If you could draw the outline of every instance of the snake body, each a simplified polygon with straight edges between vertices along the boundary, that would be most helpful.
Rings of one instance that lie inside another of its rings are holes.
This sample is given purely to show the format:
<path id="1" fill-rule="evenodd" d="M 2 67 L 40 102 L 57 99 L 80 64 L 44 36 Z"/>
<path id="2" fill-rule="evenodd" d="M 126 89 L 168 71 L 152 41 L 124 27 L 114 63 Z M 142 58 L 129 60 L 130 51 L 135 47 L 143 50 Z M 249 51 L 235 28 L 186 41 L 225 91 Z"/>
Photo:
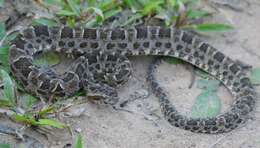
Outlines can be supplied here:
<path id="1" fill-rule="evenodd" d="M 128 79 L 131 74 L 131 65 L 127 57 L 144 55 L 163 56 L 175 57 L 185 61 L 205 71 L 220 80 L 229 90 L 235 99 L 229 110 L 224 113 L 212 118 L 191 118 L 181 115 L 170 102 L 168 97 L 164 91 L 158 84 L 155 78 L 152 74 L 156 67 L 156 64 L 149 68 L 150 73 L 148 79 L 154 92 L 159 99 L 160 105 L 163 113 L 167 121 L 171 124 L 177 127 L 194 132 L 207 133 L 219 133 L 231 131 L 249 118 L 249 114 L 254 108 L 256 98 L 256 94 L 252 85 L 249 79 L 243 72 L 240 66 L 224 54 L 208 44 L 202 41 L 197 37 L 185 31 L 173 28 L 168 28 L 153 26 L 138 27 L 126 29 L 122 28 L 109 29 L 101 28 L 94 29 L 88 28 L 79 28 L 36 26 L 22 30 L 20 34 L 14 39 L 10 48 L 9 57 L 9 61 L 12 73 L 17 80 L 23 85 L 26 90 L 42 98 L 48 98 L 54 96 L 70 96 L 80 89 L 86 90 L 89 96 L 96 98 L 101 98 L 105 103 L 114 104 L 118 101 L 116 86 L 123 84 Z M 33 60 L 37 54 L 48 51 L 52 51 L 60 53 L 69 54 L 76 58 L 75 63 L 68 71 L 60 75 L 50 68 L 42 68 L 33 64 Z"/>

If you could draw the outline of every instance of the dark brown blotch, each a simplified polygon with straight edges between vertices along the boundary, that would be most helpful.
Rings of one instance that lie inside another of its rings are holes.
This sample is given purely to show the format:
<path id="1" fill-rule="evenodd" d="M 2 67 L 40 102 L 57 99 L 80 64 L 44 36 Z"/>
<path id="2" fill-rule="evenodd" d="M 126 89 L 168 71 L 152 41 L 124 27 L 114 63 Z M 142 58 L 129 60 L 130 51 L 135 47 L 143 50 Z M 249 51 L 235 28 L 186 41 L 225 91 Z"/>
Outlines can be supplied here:
<path id="1" fill-rule="evenodd" d="M 232 73 L 236 74 L 240 69 L 238 65 L 236 64 L 232 64 L 234 65 L 230 66 L 230 68 L 229 68 Z"/>
<path id="2" fill-rule="evenodd" d="M 160 28 L 159 31 L 159 37 L 162 38 L 170 38 L 171 36 L 171 29 L 169 28 Z"/>
<path id="3" fill-rule="evenodd" d="M 81 42 L 79 46 L 81 47 L 79 48 L 83 48 L 87 47 L 87 42 Z"/>
<path id="4" fill-rule="evenodd" d="M 61 38 L 73 38 L 73 29 L 72 29 L 68 27 L 64 27 L 61 31 Z"/>
<path id="5" fill-rule="evenodd" d="M 34 28 L 36 37 L 37 36 L 41 36 L 41 35 L 45 36 L 49 36 L 49 31 L 47 26 L 35 26 Z"/>
<path id="6" fill-rule="evenodd" d="M 26 29 L 23 31 L 23 36 L 28 39 L 30 39 L 34 38 L 33 30 L 30 28 Z"/>
<path id="7" fill-rule="evenodd" d="M 136 39 L 142 39 L 147 38 L 148 34 L 148 32 L 147 27 L 139 27 L 137 28 L 136 29 L 137 33 L 136 37 L 138 38 Z"/>
<path id="8" fill-rule="evenodd" d="M 113 49 L 115 46 L 115 44 L 113 43 L 108 43 L 106 46 L 107 49 L 110 50 L 108 49 Z"/>
<path id="9" fill-rule="evenodd" d="M 90 47 L 95 49 L 98 48 L 99 44 L 96 42 L 92 42 L 90 45 Z"/>
<path id="10" fill-rule="evenodd" d="M 201 52 L 206 53 L 209 45 L 205 43 L 204 43 L 199 47 L 200 51 L 203 51 Z"/>
<path id="11" fill-rule="evenodd" d="M 216 59 L 218 62 L 222 62 L 225 56 L 223 53 L 219 52 L 218 52 L 216 53 L 215 53 L 214 57 L 213 55 L 214 59 Z"/>
<path id="12" fill-rule="evenodd" d="M 13 44 L 15 44 L 17 48 L 24 49 L 24 45 L 26 44 L 26 41 L 22 39 L 21 35 L 18 35 L 14 41 L 13 40 Z"/>
<path id="13" fill-rule="evenodd" d="M 192 35 L 185 32 L 183 32 L 182 41 L 186 43 L 191 44 L 192 42 L 192 41 L 193 36 Z"/>
<path id="14" fill-rule="evenodd" d="M 133 48 L 136 49 L 138 49 L 140 47 L 140 43 L 136 42 L 133 44 Z"/>
<path id="15" fill-rule="evenodd" d="M 183 49 L 183 46 L 179 44 L 179 45 L 176 46 L 176 50 L 178 51 Z"/>
<path id="16" fill-rule="evenodd" d="M 68 47 L 74 47 L 75 43 L 74 41 L 70 41 L 67 43 Z"/>
<path id="17" fill-rule="evenodd" d="M 112 30 L 111 35 L 111 40 L 118 40 L 116 39 L 124 40 L 125 38 L 125 31 L 122 29 L 114 29 L 116 30 Z"/>
<path id="18" fill-rule="evenodd" d="M 84 33 L 83 37 L 87 39 L 96 39 L 97 37 L 97 33 L 96 29 L 92 29 L 86 28 L 84 29 Z"/>
<path id="19" fill-rule="evenodd" d="M 120 48 L 124 48 L 123 49 L 127 47 L 127 43 L 118 43 L 118 47 Z"/>
<path id="20" fill-rule="evenodd" d="M 173 45 L 169 42 L 167 42 L 164 44 L 165 48 L 171 48 L 171 45 Z"/>

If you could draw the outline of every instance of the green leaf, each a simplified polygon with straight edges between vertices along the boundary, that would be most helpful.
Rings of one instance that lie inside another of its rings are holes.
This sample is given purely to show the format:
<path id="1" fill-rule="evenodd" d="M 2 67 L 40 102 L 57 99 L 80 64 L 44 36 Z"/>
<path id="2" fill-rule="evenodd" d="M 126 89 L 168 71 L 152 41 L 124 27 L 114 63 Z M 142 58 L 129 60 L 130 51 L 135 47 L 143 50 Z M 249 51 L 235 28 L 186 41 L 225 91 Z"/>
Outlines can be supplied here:
<path id="1" fill-rule="evenodd" d="M 0 40 L 2 40 L 6 33 L 5 26 L 6 25 L 2 22 L 0 22 Z"/>
<path id="2" fill-rule="evenodd" d="M 23 115 L 13 114 L 11 118 L 15 121 L 18 122 L 30 125 L 37 125 L 37 121 L 33 118 L 31 116 L 24 114 L 26 115 Z"/>
<path id="3" fill-rule="evenodd" d="M 11 78 L 7 72 L 1 69 L 0 72 L 0 76 L 1 76 L 4 88 L 3 94 L 4 92 L 4 98 L 8 99 L 14 106 L 15 102 L 15 86 Z"/>
<path id="4" fill-rule="evenodd" d="M 164 3 L 164 2 L 160 0 L 155 0 L 157 1 L 153 0 L 151 1 L 150 1 L 146 4 L 145 5 L 143 9 L 142 8 L 142 13 L 143 15 L 147 15 L 152 13 L 155 12 L 159 12 L 161 10 L 161 6 L 160 5 Z"/>
<path id="5" fill-rule="evenodd" d="M 124 22 L 121 26 L 125 26 L 132 23 L 138 19 L 142 18 L 142 15 L 138 13 L 135 14 L 128 19 L 128 20 Z"/>
<path id="6" fill-rule="evenodd" d="M 190 28 L 196 30 L 194 31 L 205 32 L 217 32 L 224 31 L 228 31 L 232 29 L 233 29 L 233 27 L 229 25 L 223 24 L 210 24 L 204 23 L 206 24 L 189 25 L 184 26 L 181 28 Z"/>
<path id="7" fill-rule="evenodd" d="M 76 140 L 76 142 L 74 148 L 83 148 L 83 144 L 82 137 L 80 134 L 78 134 Z"/>
<path id="8" fill-rule="evenodd" d="M 37 125 L 45 125 L 52 126 L 53 127 L 62 129 L 62 128 L 66 127 L 66 125 L 58 121 L 50 119 L 39 119 L 39 122 L 38 120 Z"/>
<path id="9" fill-rule="evenodd" d="M 9 41 L 9 42 L 15 39 L 16 37 L 19 33 L 18 31 L 16 32 L 15 32 L 8 34 L 5 40 L 5 41 Z"/>
<path id="10" fill-rule="evenodd" d="M 76 15 L 77 16 L 79 17 L 80 15 L 80 5 L 75 2 L 77 1 L 73 0 L 67 0 L 68 3 L 70 7 Z"/>
<path id="11" fill-rule="evenodd" d="M 38 120 L 37 125 L 46 125 L 61 129 L 65 127 L 66 127 L 66 125 L 58 121 L 51 119 L 39 119 L 39 122 Z"/>
<path id="12" fill-rule="evenodd" d="M 5 0 L 0 0 L 0 8 L 4 6 L 4 4 Z"/>
<path id="13" fill-rule="evenodd" d="M 32 25 L 46 25 L 50 27 L 54 26 L 58 26 L 58 23 L 54 20 L 49 19 L 45 18 L 41 18 L 33 20 Z"/>
<path id="14" fill-rule="evenodd" d="M 201 93 L 201 94 L 197 96 L 195 102 L 192 107 L 191 116 L 194 118 L 207 118 L 214 117 L 219 114 L 221 106 L 221 103 L 219 98 L 216 93 L 216 92 L 208 90 L 205 91 Z"/>
<path id="15" fill-rule="evenodd" d="M 37 99 L 33 96 L 26 93 L 25 93 L 19 97 L 19 100 L 21 100 L 21 104 L 23 108 L 28 109 L 29 109 L 33 106 L 35 102 L 37 102 L 38 99 Z"/>
<path id="16" fill-rule="evenodd" d="M 63 16 L 76 16 L 76 13 L 69 10 L 61 10 L 57 12 L 56 15 Z"/>
<path id="17" fill-rule="evenodd" d="M 184 63 L 182 60 L 175 58 L 171 57 L 168 57 L 164 58 L 165 61 L 170 64 L 175 64 L 173 65 Z"/>
<path id="18" fill-rule="evenodd" d="M 209 14 L 207 11 L 199 10 L 192 10 L 192 9 L 187 12 L 187 17 L 191 19 L 196 19 L 206 16 L 210 15 Z"/>
<path id="19" fill-rule="evenodd" d="M 132 12 L 135 13 L 140 9 L 140 5 L 137 1 L 133 0 L 124 0 L 125 4 L 126 2 L 127 7 L 130 7 Z"/>
<path id="20" fill-rule="evenodd" d="M 2 63 L 2 67 L 0 64 L 0 68 L 4 69 L 5 71 L 9 72 L 9 67 L 8 58 L 9 46 L 1 46 L 0 49 L 0 63 Z"/>
<path id="21" fill-rule="evenodd" d="M 54 112 L 54 108 L 52 106 L 48 106 L 42 109 L 38 112 L 37 113 L 38 116 L 43 117 L 47 115 L 49 113 L 53 113 Z"/>
<path id="22" fill-rule="evenodd" d="M 11 148 L 11 145 L 9 144 L 4 143 L 0 143 L 0 148 Z"/>
<path id="23" fill-rule="evenodd" d="M 220 83 L 218 80 L 212 80 L 200 79 L 196 82 L 197 84 L 197 88 L 203 89 L 211 91 L 217 91 L 218 88 Z"/>
<path id="24" fill-rule="evenodd" d="M 67 22 L 66 22 L 69 27 L 74 28 L 76 25 L 75 17 L 71 17 L 67 19 Z"/>
<path id="25" fill-rule="evenodd" d="M 213 79 L 215 78 L 208 73 L 200 69 L 196 68 L 195 69 L 195 74 L 199 76 L 200 77 L 204 78 L 205 79 Z"/>
<path id="26" fill-rule="evenodd" d="M 114 9 L 106 11 L 105 13 L 104 11 L 104 18 L 107 19 L 111 17 L 116 15 L 117 14 L 122 11 L 122 8 L 119 7 L 119 8 Z"/>
<path id="27" fill-rule="evenodd" d="M 51 5 L 55 5 L 62 6 L 63 4 L 62 0 L 44 0 L 44 2 L 43 0 L 44 4 Z"/>
<path id="28" fill-rule="evenodd" d="M 48 53 L 44 53 L 42 54 L 33 61 L 34 64 L 42 66 L 49 66 L 47 65 L 52 66 L 58 64 L 60 61 L 59 55 L 56 54 L 52 52 L 46 52 Z"/>
<path id="29" fill-rule="evenodd" d="M 3 98 L 1 99 L 0 100 L 0 107 L 12 107 L 13 105 L 8 99 L 4 98 Z M 0 97 L 1 97 L 1 96 L 0 95 Z"/>
<path id="30" fill-rule="evenodd" d="M 66 125 L 58 121 L 51 119 L 40 119 L 37 121 L 30 115 L 24 114 L 26 115 L 22 115 L 14 114 L 13 116 L 12 114 L 12 119 L 16 121 L 16 122 L 20 122 L 25 124 L 39 126 L 47 126 L 45 125 L 51 126 L 53 127 L 62 129 L 62 128 L 66 127 Z"/>
<path id="31" fill-rule="evenodd" d="M 101 9 L 94 7 L 90 7 L 86 10 L 96 14 L 101 17 L 102 21 L 104 20 L 104 15 Z"/>
<path id="32" fill-rule="evenodd" d="M 249 77 L 250 79 L 253 84 L 260 84 L 260 68 L 254 68 L 251 72 Z"/>

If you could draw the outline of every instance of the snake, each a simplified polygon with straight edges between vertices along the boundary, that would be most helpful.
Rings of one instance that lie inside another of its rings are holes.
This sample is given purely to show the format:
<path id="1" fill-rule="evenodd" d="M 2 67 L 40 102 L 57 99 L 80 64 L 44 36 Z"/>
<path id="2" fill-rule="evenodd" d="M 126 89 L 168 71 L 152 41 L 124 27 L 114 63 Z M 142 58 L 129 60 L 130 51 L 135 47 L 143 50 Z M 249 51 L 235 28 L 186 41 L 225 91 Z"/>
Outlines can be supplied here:
<path id="1" fill-rule="evenodd" d="M 228 132 L 238 127 L 244 123 L 250 118 L 250 113 L 255 109 L 256 95 L 254 87 L 240 65 L 220 51 L 215 48 L 188 31 L 179 29 L 172 27 L 150 26 L 139 26 L 127 28 L 75 28 L 63 26 L 54 27 L 40 26 L 31 26 L 21 30 L 19 34 L 12 42 L 9 51 L 9 61 L 11 72 L 15 79 L 30 93 L 42 99 L 54 98 L 62 98 L 72 96 L 79 90 L 87 91 L 87 96 L 106 104 L 115 105 L 119 100 L 117 88 L 127 82 L 132 73 L 132 65 L 128 58 L 135 56 L 162 56 L 178 58 L 206 72 L 214 77 L 218 80 L 227 88 L 234 98 L 234 101 L 228 110 L 214 117 L 202 118 L 192 118 L 181 114 L 170 101 L 170 99 L 160 85 L 153 74 L 159 64 L 153 64 L 149 66 L 148 81 L 155 95 L 158 97 L 161 110 L 166 120 L 172 125 L 176 127 L 198 133 L 205 133 L 212 134 Z M 33 62 L 37 56 L 47 52 L 55 52 L 58 54 L 64 54 L 73 57 L 74 61 L 69 65 L 67 70 L 63 74 L 58 73 L 51 67 L 47 68 L 37 65 Z"/>

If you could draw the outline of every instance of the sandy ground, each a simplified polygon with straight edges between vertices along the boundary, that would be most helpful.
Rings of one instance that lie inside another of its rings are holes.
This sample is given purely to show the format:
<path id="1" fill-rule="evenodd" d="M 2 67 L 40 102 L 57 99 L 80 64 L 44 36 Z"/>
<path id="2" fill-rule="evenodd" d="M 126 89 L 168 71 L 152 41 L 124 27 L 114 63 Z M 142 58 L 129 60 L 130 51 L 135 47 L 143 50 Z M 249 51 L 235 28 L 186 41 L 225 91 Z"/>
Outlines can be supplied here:
<path id="1" fill-rule="evenodd" d="M 257 106 L 252 119 L 247 122 L 244 126 L 229 133 L 213 135 L 201 134 L 194 133 L 171 126 L 163 117 L 160 111 L 158 100 L 152 93 L 146 81 L 147 71 L 148 65 L 152 57 L 137 57 L 132 59 L 134 72 L 132 77 L 124 86 L 119 89 L 120 102 L 129 101 L 124 108 L 126 111 L 115 110 L 108 107 L 98 106 L 92 103 L 88 102 L 82 105 L 77 106 L 74 108 L 85 108 L 86 110 L 83 115 L 77 118 L 70 118 L 65 120 L 72 125 L 72 130 L 78 129 L 82 135 L 85 148 L 178 148 L 256 148 L 260 147 L 260 121 L 260 101 L 257 101 Z M 246 3 L 240 3 L 239 6 L 243 10 L 233 10 L 227 7 L 218 7 L 218 12 L 211 21 L 229 23 L 234 26 L 234 31 L 230 33 L 212 33 L 210 37 L 203 38 L 212 45 L 234 59 L 237 59 L 254 67 L 260 67 L 260 2 L 256 0 L 251 0 Z M 188 113 L 191 109 L 191 107 L 195 100 L 195 96 L 199 94 L 201 90 L 195 88 L 187 89 L 190 82 L 191 73 L 187 65 L 171 65 L 167 63 L 163 63 L 159 68 L 157 75 L 161 85 L 167 90 L 177 108 L 184 113 Z M 232 98 L 225 88 L 219 88 L 218 93 L 222 101 L 222 111 L 226 110 L 232 102 Z M 260 87 L 256 87 L 257 91 L 260 92 Z M 62 147 L 60 145 L 52 146 L 55 147 Z"/>

